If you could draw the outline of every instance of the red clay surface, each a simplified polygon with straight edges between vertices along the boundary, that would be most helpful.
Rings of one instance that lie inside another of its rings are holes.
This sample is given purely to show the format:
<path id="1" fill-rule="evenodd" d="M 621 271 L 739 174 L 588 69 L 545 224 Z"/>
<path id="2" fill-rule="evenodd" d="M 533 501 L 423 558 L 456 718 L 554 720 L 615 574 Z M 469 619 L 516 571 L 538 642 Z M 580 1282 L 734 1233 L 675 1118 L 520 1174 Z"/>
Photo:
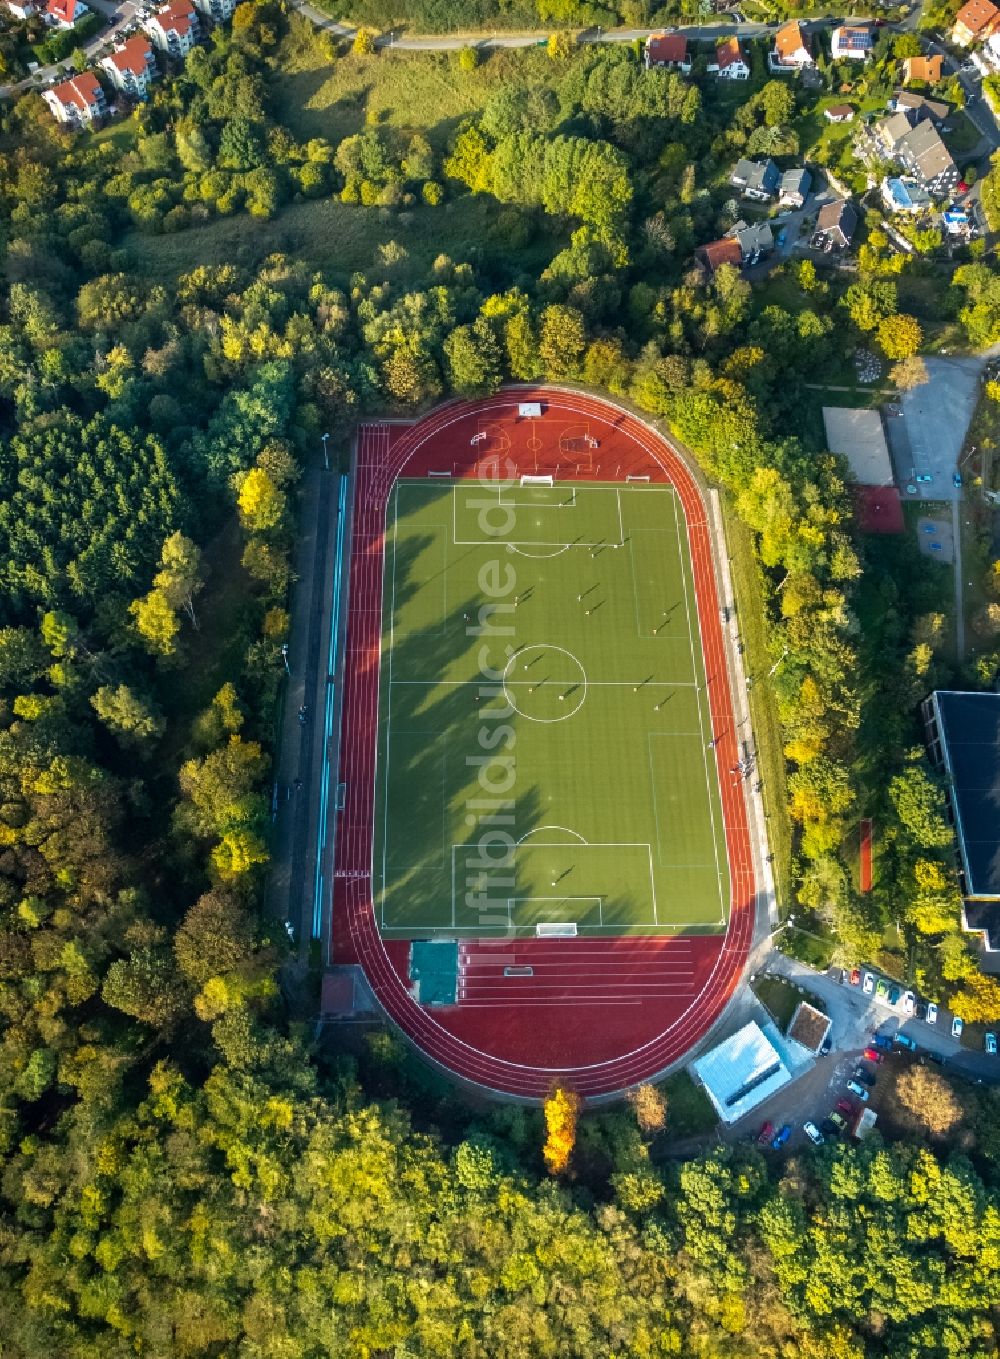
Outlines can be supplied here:
<path id="1" fill-rule="evenodd" d="M 753 939 L 755 880 L 743 785 L 730 772 L 740 758 L 713 561 L 712 533 L 700 491 L 681 457 L 655 432 L 623 409 L 585 394 L 554 388 L 520 389 L 475 402 L 451 402 L 412 426 L 374 424 L 362 426 L 359 436 L 344 682 L 340 775 L 348 790 L 337 828 L 332 961 L 360 964 L 385 1012 L 428 1057 L 465 1079 L 500 1092 L 540 1099 L 559 1081 L 584 1096 L 616 1092 L 655 1076 L 684 1055 L 714 1024 L 737 986 Z M 447 471 L 457 478 L 478 475 L 478 459 L 501 445 L 521 474 L 550 473 L 578 480 L 624 481 L 628 474 L 674 484 L 686 514 L 714 731 L 721 732 L 716 750 L 731 878 L 730 922 L 725 935 L 461 942 L 459 1000 L 453 1007 L 421 1007 L 408 991 L 408 942 L 382 940 L 375 921 L 371 891 L 385 504 L 395 478 Z M 541 420 L 517 419 L 517 405 L 530 400 L 543 403 Z M 504 978 L 503 969 L 511 964 L 531 963 L 533 977 Z M 490 438 L 471 447 L 472 436 L 485 430 Z M 583 432 L 599 441 L 596 449 L 583 443 Z"/>
<path id="2" fill-rule="evenodd" d="M 869 817 L 860 822 L 859 890 L 863 893 L 871 892 L 872 884 L 872 821 Z"/>
<path id="3" fill-rule="evenodd" d="M 874 487 L 867 486 L 855 488 L 856 515 L 862 532 L 870 534 L 899 534 L 904 532 L 905 526 L 900 495 L 896 487 Z"/>

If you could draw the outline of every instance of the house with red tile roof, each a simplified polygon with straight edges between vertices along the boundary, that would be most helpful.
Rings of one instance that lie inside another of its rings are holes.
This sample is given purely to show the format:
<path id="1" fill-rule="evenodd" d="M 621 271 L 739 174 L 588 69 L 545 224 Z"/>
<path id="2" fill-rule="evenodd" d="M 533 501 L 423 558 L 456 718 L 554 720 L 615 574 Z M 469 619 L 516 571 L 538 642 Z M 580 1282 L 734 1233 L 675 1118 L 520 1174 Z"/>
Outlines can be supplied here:
<path id="1" fill-rule="evenodd" d="M 902 83 L 907 84 L 915 81 L 924 82 L 928 84 L 937 84 L 942 78 L 943 59 L 941 55 L 935 55 L 928 57 L 923 56 L 906 58 L 903 62 L 904 79 Z"/>
<path id="2" fill-rule="evenodd" d="M 742 253 L 739 241 L 732 237 L 727 237 L 699 247 L 695 253 L 696 260 L 703 265 L 709 273 L 713 274 L 724 264 L 730 264 L 739 269 L 742 263 Z"/>
<path id="3" fill-rule="evenodd" d="M 715 72 L 719 78 L 734 80 L 749 80 L 750 71 L 737 37 L 733 36 L 719 43 L 716 48 L 716 61 L 714 66 L 710 65 L 708 69 Z"/>
<path id="4" fill-rule="evenodd" d="M 770 67 L 776 71 L 792 71 L 815 67 L 815 62 L 810 50 L 808 39 L 798 22 L 793 21 L 786 24 L 775 33 L 775 47 L 770 56 Z"/>
<path id="5" fill-rule="evenodd" d="M 48 90 L 43 91 L 43 98 L 58 121 L 71 126 L 89 125 L 104 115 L 106 108 L 105 96 L 99 81 L 92 71 L 86 71 Z"/>
<path id="6" fill-rule="evenodd" d="M 958 46 L 968 46 L 986 39 L 1000 26 L 1000 9 L 989 0 L 969 0 L 957 13 L 951 36 L 952 41 Z"/>
<path id="7" fill-rule="evenodd" d="M 192 0 L 171 0 L 146 20 L 146 30 L 156 47 L 175 60 L 183 60 L 197 42 L 200 35 L 199 19 Z"/>
<path id="8" fill-rule="evenodd" d="M 48 0 L 44 13 L 45 22 L 51 26 L 66 29 L 72 28 L 78 20 L 88 12 L 87 7 L 81 0 Z"/>
<path id="9" fill-rule="evenodd" d="M 148 97 L 149 86 L 158 75 L 152 44 L 145 34 L 136 34 L 114 51 L 100 60 L 99 66 L 117 90 L 133 99 L 144 100 Z"/>
<path id="10" fill-rule="evenodd" d="M 645 47 L 645 62 L 647 69 L 654 66 L 663 67 L 675 67 L 686 74 L 691 70 L 691 63 L 688 57 L 688 43 L 685 35 L 672 33 L 661 33 L 648 37 Z"/>

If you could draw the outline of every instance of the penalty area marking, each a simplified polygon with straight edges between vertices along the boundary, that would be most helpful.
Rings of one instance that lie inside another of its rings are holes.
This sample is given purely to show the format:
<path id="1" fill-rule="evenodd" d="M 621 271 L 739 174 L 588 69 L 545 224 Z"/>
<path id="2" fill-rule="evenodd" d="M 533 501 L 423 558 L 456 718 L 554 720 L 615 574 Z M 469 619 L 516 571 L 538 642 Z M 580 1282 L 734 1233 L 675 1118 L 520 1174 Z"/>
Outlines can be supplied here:
<path id="1" fill-rule="evenodd" d="M 514 931 L 534 929 L 534 923 L 527 925 L 516 925 L 511 915 L 511 904 L 520 901 L 536 900 L 571 901 L 598 901 L 600 924 L 583 927 L 590 929 L 635 929 L 659 927 L 652 846 L 647 842 L 589 842 L 584 840 L 579 844 L 562 842 L 536 841 L 527 847 L 532 850 L 541 849 L 572 850 L 576 853 L 592 850 L 646 850 L 652 919 L 631 921 L 624 925 L 621 921 L 606 926 L 603 922 L 603 896 L 545 897 L 537 896 L 489 900 L 489 909 L 506 915 L 509 929 Z M 408 921 L 405 926 L 396 927 L 389 925 L 383 928 L 405 928 L 423 931 L 448 929 L 479 930 L 494 928 L 490 926 L 463 925 L 458 922 L 457 851 L 472 852 L 477 850 L 476 843 L 467 841 L 451 845 L 452 908 L 450 925 L 420 925 Z M 484 869 L 471 879 L 467 877 L 466 885 L 487 882 L 490 869 Z M 515 850 L 530 836 L 547 829 L 564 829 L 560 827 L 543 827 L 529 833 L 515 844 Z M 506 868 L 505 860 L 497 860 L 492 866 L 492 871 Z M 687 928 L 669 921 L 664 928 Z"/>

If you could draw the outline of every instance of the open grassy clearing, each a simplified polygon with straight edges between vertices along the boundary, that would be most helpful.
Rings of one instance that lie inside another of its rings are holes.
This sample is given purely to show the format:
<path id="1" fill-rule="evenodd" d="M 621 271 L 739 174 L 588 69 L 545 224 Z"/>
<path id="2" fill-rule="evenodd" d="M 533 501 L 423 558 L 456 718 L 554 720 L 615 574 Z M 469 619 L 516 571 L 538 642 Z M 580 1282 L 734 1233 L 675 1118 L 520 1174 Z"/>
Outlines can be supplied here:
<path id="1" fill-rule="evenodd" d="M 250 221 L 243 215 L 225 218 L 175 234 L 151 235 L 133 230 L 122 241 L 136 265 L 152 277 L 168 279 L 202 264 L 236 263 L 251 268 L 272 253 L 281 252 L 300 257 L 345 284 L 353 272 L 375 271 L 381 277 L 415 282 L 426 279 L 434 259 L 443 252 L 460 262 L 475 256 L 485 268 L 503 278 L 511 273 L 506 218 L 494 200 L 469 195 L 433 208 L 421 206 L 400 213 L 348 204 L 332 199 L 287 204 L 273 221 Z M 517 270 L 540 271 L 563 245 L 562 237 L 542 232 L 518 254 Z M 390 267 L 379 263 L 379 248 L 392 240 L 404 246 L 409 257 Z"/>
<path id="2" fill-rule="evenodd" d="M 366 125 L 381 124 L 405 131 L 421 131 L 439 152 L 444 151 L 448 137 L 462 118 L 480 112 L 495 91 L 509 87 L 530 88 L 535 84 L 551 86 L 552 65 L 545 53 L 532 50 L 492 52 L 472 73 L 461 70 L 457 53 L 381 52 L 377 58 L 347 56 L 332 62 L 322 55 L 315 42 L 292 38 L 282 48 L 281 79 L 275 86 L 279 117 L 301 138 L 325 137 L 333 143 L 363 130 Z"/>

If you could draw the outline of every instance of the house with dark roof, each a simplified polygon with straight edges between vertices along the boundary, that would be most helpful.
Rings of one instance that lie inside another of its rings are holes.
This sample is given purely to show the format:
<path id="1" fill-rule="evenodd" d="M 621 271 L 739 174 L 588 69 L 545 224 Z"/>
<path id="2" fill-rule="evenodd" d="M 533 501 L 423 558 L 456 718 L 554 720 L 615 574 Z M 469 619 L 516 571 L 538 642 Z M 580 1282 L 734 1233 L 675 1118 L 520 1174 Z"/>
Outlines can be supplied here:
<path id="1" fill-rule="evenodd" d="M 877 123 L 863 133 L 859 149 L 870 160 L 894 160 L 936 199 L 945 198 L 955 190 L 960 180 L 960 173 L 934 124 L 933 119 L 926 108 L 906 108 Z"/>
<path id="2" fill-rule="evenodd" d="M 146 20 L 146 30 L 156 47 L 175 60 L 182 60 L 197 42 L 200 35 L 198 16 L 192 0 L 171 0 Z"/>
<path id="3" fill-rule="evenodd" d="M 827 107 L 824 111 L 824 116 L 826 120 L 832 123 L 842 123 L 850 121 L 854 118 L 855 111 L 852 105 L 844 103 Z"/>
<path id="4" fill-rule="evenodd" d="M 1000 798 L 1000 694 L 993 692 L 938 691 L 933 692 L 922 706 L 928 751 L 944 780 L 951 820 L 956 832 L 960 883 L 964 899 L 963 925 L 980 938 L 982 971 L 1000 973 L 1000 817 L 996 816 Z"/>
<path id="5" fill-rule="evenodd" d="M 957 46 L 968 46 L 984 40 L 1000 27 L 1000 9 L 989 0 L 968 0 L 957 13 L 951 33 L 951 39 Z"/>
<path id="6" fill-rule="evenodd" d="M 858 212 L 850 200 L 836 200 L 823 205 L 817 217 L 816 230 L 834 241 L 834 245 L 844 250 L 849 246 L 858 225 Z"/>
<path id="7" fill-rule="evenodd" d="M 158 75 L 152 44 L 145 34 L 136 34 L 125 41 L 120 47 L 101 59 L 98 64 L 116 90 L 132 99 L 145 100 L 148 96 L 150 84 Z"/>
<path id="8" fill-rule="evenodd" d="M 811 185 L 811 174 L 806 168 L 795 168 L 785 171 L 781 177 L 778 196 L 780 205 L 798 208 L 803 206 L 809 193 Z"/>
<path id="9" fill-rule="evenodd" d="M 895 156 L 924 186 L 936 198 L 944 198 L 955 191 L 960 181 L 960 173 L 951 155 L 933 124 L 930 120 L 923 120 L 896 145 Z"/>
<path id="10" fill-rule="evenodd" d="M 741 222 L 735 226 L 730 234 L 736 239 L 739 244 L 743 263 L 748 266 L 757 263 L 763 256 L 771 253 L 774 248 L 774 239 L 772 229 L 767 222 L 748 224 Z"/>
<path id="11" fill-rule="evenodd" d="M 745 197 L 765 201 L 774 197 L 778 191 L 781 175 L 776 165 L 769 157 L 766 161 L 739 160 L 730 177 L 730 182 L 741 190 Z"/>
<path id="12" fill-rule="evenodd" d="M 96 76 L 90 71 L 86 71 L 43 92 L 42 97 L 58 121 L 69 126 L 89 125 L 107 113 L 104 92 Z"/>
<path id="13" fill-rule="evenodd" d="M 685 35 L 674 33 L 661 33 L 649 37 L 646 42 L 644 54 L 646 68 L 655 67 L 676 68 L 686 75 L 691 69 L 691 63 L 688 57 L 688 43 Z"/>
<path id="14" fill-rule="evenodd" d="M 905 90 L 897 90 L 889 106 L 895 111 L 912 113 L 918 122 L 927 116 L 937 124 L 943 123 L 952 111 L 949 105 L 941 101 L 931 100 L 920 94 Z"/>

